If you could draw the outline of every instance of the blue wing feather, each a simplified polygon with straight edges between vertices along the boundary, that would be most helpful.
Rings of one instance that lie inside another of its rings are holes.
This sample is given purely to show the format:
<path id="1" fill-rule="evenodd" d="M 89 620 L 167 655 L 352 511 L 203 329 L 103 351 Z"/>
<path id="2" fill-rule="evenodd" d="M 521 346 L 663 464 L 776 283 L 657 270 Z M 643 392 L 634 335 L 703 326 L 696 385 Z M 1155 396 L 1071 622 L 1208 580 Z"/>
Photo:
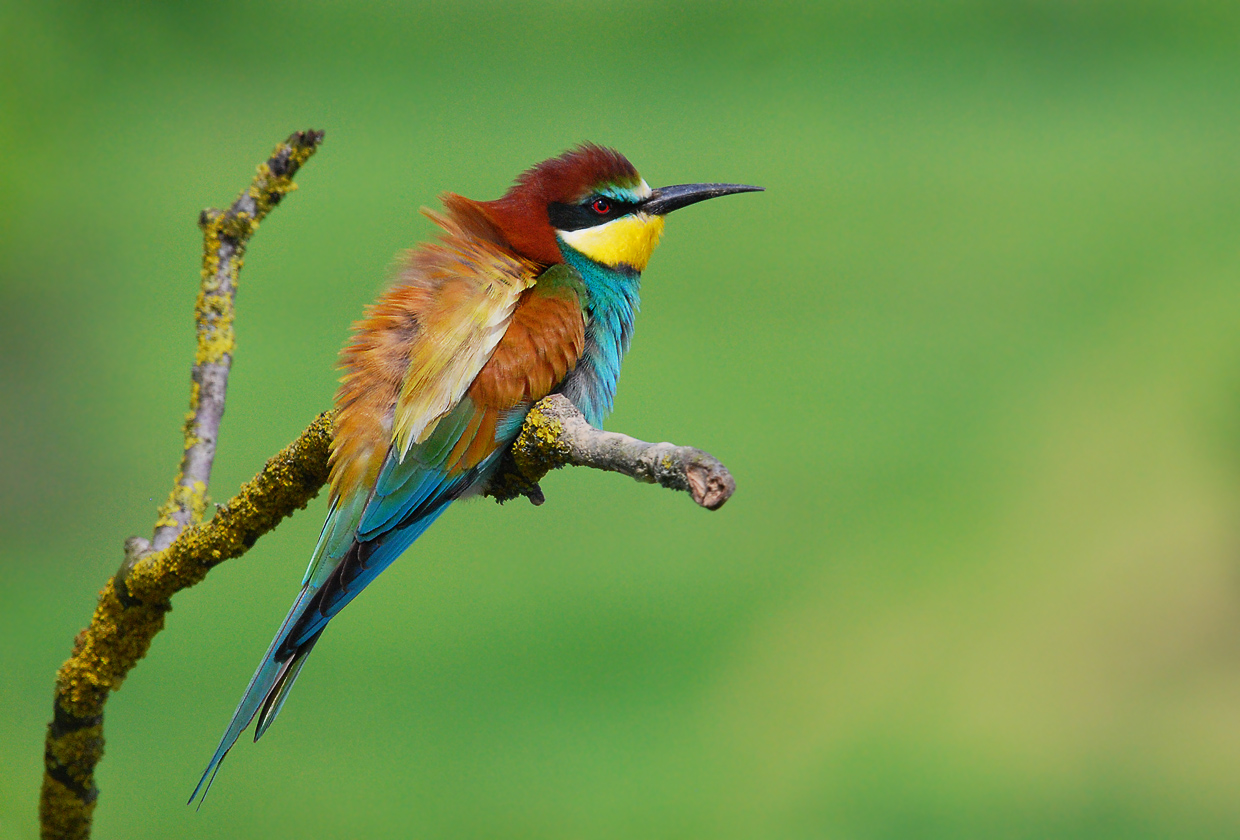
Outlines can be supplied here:
<path id="1" fill-rule="evenodd" d="M 400 485 L 400 492 L 382 496 L 377 494 L 368 506 L 356 529 L 356 539 L 371 542 L 393 528 L 413 510 L 434 501 L 445 489 L 445 474 L 439 470 L 429 470 L 418 465 L 418 477 Z"/>
<path id="2" fill-rule="evenodd" d="M 418 538 L 453 501 L 483 486 L 510 442 L 516 437 L 530 407 L 524 403 L 503 412 L 497 419 L 489 453 L 470 470 L 447 460 L 472 427 L 478 409 L 467 395 L 435 427 L 426 440 L 410 448 L 402 460 L 391 446 L 373 488 L 360 489 L 334 500 L 303 581 L 303 587 L 254 674 L 218 746 L 189 801 L 206 796 L 220 764 L 242 732 L 257 715 L 256 738 L 262 735 L 280 712 L 308 654 L 330 620 Z M 636 275 L 616 275 L 623 287 L 606 306 L 595 306 L 578 365 L 557 388 L 575 402 L 596 426 L 610 407 L 621 355 L 627 344 L 637 297 Z M 546 276 L 562 280 L 563 268 L 552 267 Z M 593 276 L 585 278 L 585 287 L 593 293 Z"/>
<path id="3" fill-rule="evenodd" d="M 311 590 L 303 588 L 268 649 L 259 667 L 251 679 L 217 748 L 189 800 L 191 804 L 201 791 L 202 795 L 199 805 L 204 801 L 219 766 L 244 729 L 257 712 L 264 698 L 274 684 L 282 663 L 275 660 L 274 654 L 288 627 L 292 623 L 309 596 Z"/>
<path id="4" fill-rule="evenodd" d="M 329 621 L 413 543 L 452 502 L 483 482 L 524 418 L 524 410 L 503 417 L 494 452 L 474 469 L 451 475 L 445 461 L 468 427 L 476 409 L 467 396 L 442 420 L 428 439 L 411 450 L 402 461 L 392 449 L 388 454 L 372 494 L 334 500 L 305 577 L 303 587 L 252 678 L 214 754 L 189 800 L 205 796 L 223 758 L 257 714 L 256 741 L 279 713 L 310 649 Z"/>

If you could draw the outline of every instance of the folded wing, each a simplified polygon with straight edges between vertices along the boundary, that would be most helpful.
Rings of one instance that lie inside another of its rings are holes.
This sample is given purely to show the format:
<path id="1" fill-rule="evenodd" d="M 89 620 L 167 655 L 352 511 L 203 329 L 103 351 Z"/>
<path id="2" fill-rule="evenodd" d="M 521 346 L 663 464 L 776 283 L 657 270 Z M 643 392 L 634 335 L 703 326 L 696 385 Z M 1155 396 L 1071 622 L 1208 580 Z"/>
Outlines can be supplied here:
<path id="1" fill-rule="evenodd" d="M 542 350 L 528 337 L 543 295 L 533 291 L 542 268 L 511 253 L 485 217 L 467 200 L 448 196 L 446 216 L 426 212 L 445 232 L 439 241 L 409 254 L 395 284 L 367 311 L 342 355 L 343 378 L 338 394 L 332 457 L 330 511 L 296 600 L 248 686 L 191 800 L 207 790 L 220 762 L 255 715 L 260 715 L 254 738 L 260 737 L 277 715 L 304 661 L 328 621 L 416 539 L 453 500 L 468 492 L 497 458 L 499 440 L 514 435 L 535 392 L 539 399 L 555 385 L 542 370 L 570 369 L 580 351 L 580 336 L 568 335 L 569 350 Z M 524 325 L 512 334 L 524 342 L 518 350 L 499 348 L 522 302 L 532 310 L 516 320 Z M 516 386 L 503 380 L 526 361 L 534 382 Z M 574 310 L 580 334 L 581 310 L 575 295 L 566 310 Z M 501 363 L 504 372 L 481 375 L 493 360 Z M 564 296 L 558 281 L 553 294 Z M 557 277 L 563 266 L 550 269 Z"/>

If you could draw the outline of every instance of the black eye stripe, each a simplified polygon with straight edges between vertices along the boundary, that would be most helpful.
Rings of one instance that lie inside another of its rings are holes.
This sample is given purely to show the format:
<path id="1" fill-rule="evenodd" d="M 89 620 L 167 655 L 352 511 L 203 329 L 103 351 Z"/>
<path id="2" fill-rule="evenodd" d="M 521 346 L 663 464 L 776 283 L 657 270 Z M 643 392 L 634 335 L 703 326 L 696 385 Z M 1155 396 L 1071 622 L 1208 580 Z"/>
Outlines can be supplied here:
<path id="1" fill-rule="evenodd" d="M 591 195 L 582 204 L 572 204 L 552 203 L 548 205 L 548 216 L 553 227 L 559 230 L 570 231 L 596 226 L 628 214 L 637 209 L 639 205 L 635 203 L 623 202 L 607 196 Z M 609 206 L 608 212 L 600 214 L 593 209 L 592 204 L 601 197 Z"/>

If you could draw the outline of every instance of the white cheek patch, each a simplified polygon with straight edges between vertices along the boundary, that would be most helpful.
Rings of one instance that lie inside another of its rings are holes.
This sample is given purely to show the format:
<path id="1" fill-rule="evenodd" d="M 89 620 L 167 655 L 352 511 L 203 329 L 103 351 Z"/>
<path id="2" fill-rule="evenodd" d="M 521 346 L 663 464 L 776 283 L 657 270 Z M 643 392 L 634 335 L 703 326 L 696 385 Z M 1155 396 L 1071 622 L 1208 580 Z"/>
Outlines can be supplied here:
<path id="1" fill-rule="evenodd" d="M 599 194 L 625 203 L 636 203 L 642 201 L 651 196 L 653 191 L 645 181 L 641 180 L 635 187 L 607 187 L 601 190 Z"/>

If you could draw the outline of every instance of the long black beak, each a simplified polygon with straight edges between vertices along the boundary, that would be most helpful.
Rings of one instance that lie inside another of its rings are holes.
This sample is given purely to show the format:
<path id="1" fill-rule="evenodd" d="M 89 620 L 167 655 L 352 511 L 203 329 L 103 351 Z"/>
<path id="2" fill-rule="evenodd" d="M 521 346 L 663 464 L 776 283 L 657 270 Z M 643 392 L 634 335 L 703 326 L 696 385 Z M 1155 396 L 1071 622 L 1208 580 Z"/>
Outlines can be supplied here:
<path id="1" fill-rule="evenodd" d="M 641 212 L 654 215 L 665 215 L 673 211 L 704 200 L 727 195 L 746 192 L 763 191 L 762 187 L 735 184 L 704 183 L 669 186 L 655 189 L 650 196 L 641 203 L 640 208 Z"/>

